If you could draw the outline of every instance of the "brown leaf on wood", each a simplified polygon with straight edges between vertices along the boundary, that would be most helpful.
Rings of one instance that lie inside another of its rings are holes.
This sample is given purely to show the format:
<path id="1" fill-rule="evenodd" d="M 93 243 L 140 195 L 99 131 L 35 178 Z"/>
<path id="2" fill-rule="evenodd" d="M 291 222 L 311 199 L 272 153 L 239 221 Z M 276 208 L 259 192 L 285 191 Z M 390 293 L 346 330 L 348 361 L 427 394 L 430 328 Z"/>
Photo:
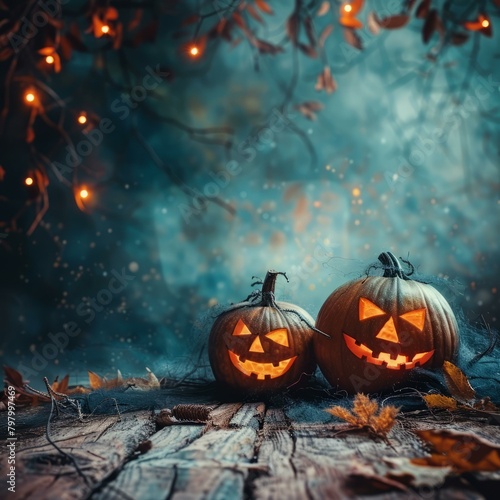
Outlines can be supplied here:
<path id="1" fill-rule="evenodd" d="M 405 26 L 409 21 L 409 16 L 405 14 L 399 14 L 397 15 L 390 16 L 380 19 L 376 19 L 380 28 L 391 30 L 389 29 L 398 29 Z"/>
<path id="2" fill-rule="evenodd" d="M 105 383 L 105 380 L 95 373 L 89 370 L 88 371 L 89 382 L 91 389 L 95 390 L 104 387 Z"/>
<path id="3" fill-rule="evenodd" d="M 424 43 L 426 44 L 429 42 L 437 27 L 438 21 L 438 13 L 436 9 L 432 9 L 427 16 L 424 24 L 422 30 L 422 38 Z"/>
<path id="4" fill-rule="evenodd" d="M 476 395 L 475 391 L 471 386 L 466 376 L 459 368 L 449 361 L 445 361 L 443 364 L 443 368 L 446 385 L 452 396 L 459 401 L 463 402 L 470 403 L 474 400 Z"/>
<path id="5" fill-rule="evenodd" d="M 271 7 L 263 0 L 255 0 L 255 3 L 260 10 L 268 14 L 274 14 L 274 13 Z"/>
<path id="6" fill-rule="evenodd" d="M 322 2 L 316 14 L 319 17 L 326 15 L 329 11 L 330 7 L 330 2 L 326 0 Z"/>
<path id="7" fill-rule="evenodd" d="M 457 407 L 457 401 L 452 398 L 438 394 L 428 394 L 423 397 L 426 404 L 428 408 L 433 409 L 442 409 L 455 410 Z"/>
<path id="8" fill-rule="evenodd" d="M 427 457 L 412 459 L 412 463 L 419 465 L 446 466 L 450 466 L 457 472 L 484 471 L 498 471 L 500 468 L 500 446 L 484 439 L 472 433 L 459 432 L 448 430 L 420 430 L 415 433 L 431 445 L 433 449 L 433 453 Z"/>
<path id="9" fill-rule="evenodd" d="M 315 87 L 317 91 L 325 90 L 327 94 L 328 93 L 333 93 L 337 88 L 336 82 L 333 77 L 329 66 L 325 66 L 323 70 L 318 76 Z"/>
<path id="10" fill-rule="evenodd" d="M 59 382 L 57 378 L 52 384 L 52 389 L 56 392 L 67 394 L 68 394 L 69 376 L 69 374 L 68 374 L 60 381 Z"/>
<path id="11" fill-rule="evenodd" d="M 344 29 L 344 37 L 347 42 L 348 43 L 359 50 L 363 50 L 362 40 L 361 39 L 354 30 L 345 28 L 347 29 Z"/>
<path id="12" fill-rule="evenodd" d="M 375 470 L 386 477 L 400 482 L 408 486 L 415 488 L 422 488 L 427 487 L 438 488 L 442 486 L 447 477 L 453 470 L 449 467 L 433 467 L 413 464 L 410 458 L 403 457 L 384 457 L 381 462 L 374 464 Z"/>
<path id="13" fill-rule="evenodd" d="M 329 409 L 325 410 L 333 415 L 346 421 L 355 428 L 363 428 L 367 429 L 376 435 L 382 437 L 386 437 L 389 432 L 395 424 L 395 419 L 399 411 L 396 407 L 389 405 L 379 409 L 378 402 L 359 392 L 355 397 L 353 403 L 353 410 L 350 411 L 342 407 L 336 406 Z"/>
<path id="14" fill-rule="evenodd" d="M 12 386 L 17 387 L 23 387 L 27 382 L 23 380 L 21 373 L 14 369 L 4 364 L 3 368 L 5 373 L 5 382 L 10 383 Z"/>
<path id="15" fill-rule="evenodd" d="M 320 35 L 318 39 L 318 46 L 322 48 L 323 48 L 327 38 L 332 33 L 333 29 L 333 25 L 329 24 L 324 29 Z"/>
<path id="16" fill-rule="evenodd" d="M 416 17 L 420 19 L 424 19 L 428 16 L 430 8 L 431 2 L 431 0 L 423 0 L 419 5 L 417 8 L 416 13 Z"/>

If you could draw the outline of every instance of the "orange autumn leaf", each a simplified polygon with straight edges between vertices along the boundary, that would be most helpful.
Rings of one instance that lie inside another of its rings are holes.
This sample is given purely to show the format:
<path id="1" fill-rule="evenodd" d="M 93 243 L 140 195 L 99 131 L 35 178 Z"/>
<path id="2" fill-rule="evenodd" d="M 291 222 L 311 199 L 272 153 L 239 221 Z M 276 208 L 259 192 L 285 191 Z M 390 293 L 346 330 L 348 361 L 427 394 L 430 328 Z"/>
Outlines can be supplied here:
<path id="1" fill-rule="evenodd" d="M 352 16 L 343 16 L 339 19 L 339 23 L 343 26 L 347 28 L 355 29 L 359 29 L 363 27 L 363 25 L 359 20 Z"/>
<path id="2" fill-rule="evenodd" d="M 423 397 L 426 404 L 428 408 L 433 409 L 442 409 L 455 410 L 457 407 L 457 401 L 450 397 L 445 396 L 438 394 L 428 394 Z"/>
<path id="3" fill-rule="evenodd" d="M 335 406 L 325 410 L 329 413 L 347 422 L 355 428 L 366 429 L 381 437 L 386 437 L 389 432 L 395 424 L 395 418 L 399 412 L 398 408 L 390 405 L 380 408 L 376 400 L 372 399 L 361 393 L 357 393 L 354 399 L 352 412 L 340 406 Z"/>
<path id="4" fill-rule="evenodd" d="M 105 380 L 95 373 L 89 370 L 88 371 L 89 382 L 91 389 L 99 389 L 103 387 L 105 383 Z"/>
<path id="5" fill-rule="evenodd" d="M 457 472 L 486 471 L 498 471 L 500 468 L 500 446 L 486 440 L 472 433 L 459 432 L 448 430 L 421 430 L 416 432 L 420 437 L 432 446 L 433 452 L 430 456 L 421 458 L 412 459 L 412 463 L 419 465 L 444 466 L 450 466 Z"/>
<path id="6" fill-rule="evenodd" d="M 274 13 L 271 7 L 263 0 L 255 0 L 255 3 L 260 10 L 268 14 L 274 14 Z"/>
<path id="7" fill-rule="evenodd" d="M 470 403 L 475 399 L 476 393 L 470 384 L 466 376 L 459 368 L 449 361 L 445 361 L 443 364 L 443 368 L 446 385 L 451 395 L 459 401 Z"/>

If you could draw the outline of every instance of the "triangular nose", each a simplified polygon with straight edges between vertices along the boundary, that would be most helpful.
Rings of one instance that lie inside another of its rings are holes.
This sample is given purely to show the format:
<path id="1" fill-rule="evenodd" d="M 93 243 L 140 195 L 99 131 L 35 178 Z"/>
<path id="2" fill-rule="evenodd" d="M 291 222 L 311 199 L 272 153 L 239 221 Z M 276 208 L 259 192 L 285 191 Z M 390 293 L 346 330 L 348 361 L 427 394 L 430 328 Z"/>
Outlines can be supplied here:
<path id="1" fill-rule="evenodd" d="M 260 340 L 258 336 L 257 336 L 251 345 L 250 349 L 248 350 L 251 352 L 258 352 L 263 353 L 264 351 Z"/>
<path id="2" fill-rule="evenodd" d="M 382 339 L 399 344 L 399 340 L 392 316 L 385 324 L 376 337 Z"/>

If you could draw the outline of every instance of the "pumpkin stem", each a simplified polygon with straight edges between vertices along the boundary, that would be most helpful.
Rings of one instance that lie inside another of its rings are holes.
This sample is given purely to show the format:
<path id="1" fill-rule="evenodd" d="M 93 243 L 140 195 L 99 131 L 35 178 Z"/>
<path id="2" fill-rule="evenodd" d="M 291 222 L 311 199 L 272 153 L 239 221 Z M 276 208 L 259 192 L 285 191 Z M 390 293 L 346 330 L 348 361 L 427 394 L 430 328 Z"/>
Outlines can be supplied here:
<path id="1" fill-rule="evenodd" d="M 277 276 L 280 275 L 284 276 L 288 282 L 288 279 L 285 272 L 278 272 L 273 270 L 269 270 L 266 274 L 266 276 L 263 282 L 261 296 L 262 294 L 262 301 L 263 305 L 267 306 L 276 307 L 275 296 L 275 287 Z"/>
<path id="2" fill-rule="evenodd" d="M 383 277 L 395 278 L 397 277 L 406 280 L 411 279 L 405 273 L 398 259 L 390 252 L 384 252 L 379 255 L 378 259 L 382 264 L 384 268 L 384 272 Z"/>

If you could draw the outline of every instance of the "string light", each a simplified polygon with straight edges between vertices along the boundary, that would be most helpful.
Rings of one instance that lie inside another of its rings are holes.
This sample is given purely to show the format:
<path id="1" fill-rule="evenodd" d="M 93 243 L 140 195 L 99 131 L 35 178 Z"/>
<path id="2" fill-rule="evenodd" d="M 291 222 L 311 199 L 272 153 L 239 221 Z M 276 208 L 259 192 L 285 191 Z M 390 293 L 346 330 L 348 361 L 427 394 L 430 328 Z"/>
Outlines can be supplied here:
<path id="1" fill-rule="evenodd" d="M 192 46 L 189 51 L 190 55 L 194 57 L 198 56 L 200 52 L 198 47 L 196 46 Z"/>
<path id="2" fill-rule="evenodd" d="M 81 113 L 78 117 L 77 119 L 78 123 L 82 124 L 82 125 L 86 123 L 87 122 L 87 118 L 85 114 L 83 113 Z"/>
<path id="3" fill-rule="evenodd" d="M 27 177 L 24 182 L 25 182 L 26 185 L 29 186 L 33 185 L 34 181 L 32 177 Z"/>
<path id="4" fill-rule="evenodd" d="M 80 197 L 80 198 L 84 199 L 88 198 L 89 194 L 88 190 L 84 188 L 85 189 L 81 189 L 79 193 Z"/>
<path id="5" fill-rule="evenodd" d="M 347 3 L 344 7 L 344 11 L 348 13 L 350 13 L 352 10 L 352 5 L 348 4 Z"/>
<path id="6" fill-rule="evenodd" d="M 481 24 L 483 28 L 487 28 L 490 24 L 488 20 L 487 21 L 486 19 L 482 21 Z"/>
<path id="7" fill-rule="evenodd" d="M 28 91 L 25 95 L 25 99 L 28 103 L 32 103 L 34 102 L 36 97 L 34 93 L 32 91 Z"/>
<path id="8" fill-rule="evenodd" d="M 101 28 L 102 33 L 106 34 L 110 32 L 110 27 L 107 25 L 103 25 Z"/>
<path id="9" fill-rule="evenodd" d="M 49 55 L 45 58 L 46 63 L 49 64 L 53 64 L 55 60 L 53 56 Z"/>
<path id="10" fill-rule="evenodd" d="M 359 197 L 361 195 L 361 191 L 360 188 L 356 187 L 352 189 L 352 195 L 355 197 Z"/>

